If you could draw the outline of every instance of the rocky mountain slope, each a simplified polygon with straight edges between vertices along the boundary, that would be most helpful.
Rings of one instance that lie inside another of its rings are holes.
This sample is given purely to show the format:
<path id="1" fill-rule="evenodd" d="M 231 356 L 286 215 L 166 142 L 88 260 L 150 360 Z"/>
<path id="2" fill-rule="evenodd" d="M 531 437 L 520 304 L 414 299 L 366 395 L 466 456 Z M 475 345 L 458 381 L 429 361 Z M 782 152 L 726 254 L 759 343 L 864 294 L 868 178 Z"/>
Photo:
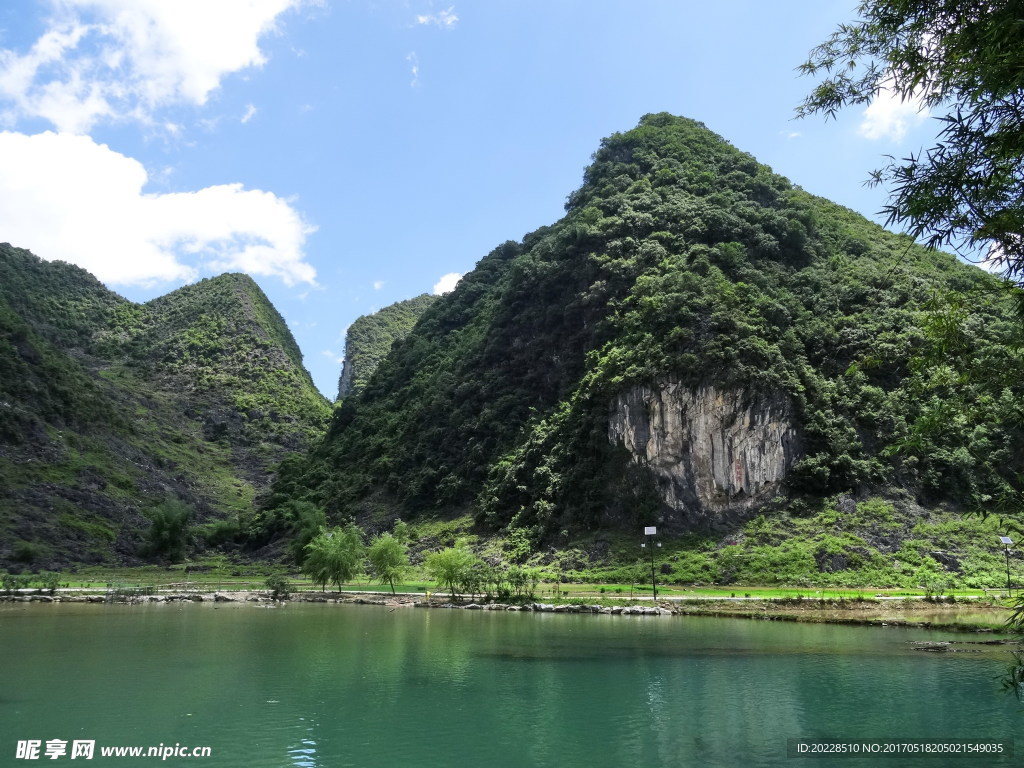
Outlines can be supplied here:
<path id="1" fill-rule="evenodd" d="M 314 388 L 290 331 L 256 284 L 245 275 L 231 274 L 194 284 L 140 306 L 111 292 L 81 268 L 58 262 L 44 262 L 27 251 L 4 244 L 0 246 L 0 561 L 53 566 L 68 562 L 131 561 L 137 557 L 149 510 L 170 498 L 192 510 L 197 542 L 231 534 L 252 512 L 253 504 L 265 493 L 275 467 L 287 453 L 304 448 L 323 431 L 330 406 Z"/>
<path id="2" fill-rule="evenodd" d="M 824 498 L 882 495 L 918 510 L 939 504 L 962 510 L 1009 510 L 1019 501 L 1024 440 L 1019 322 L 1012 315 L 1012 296 L 996 279 L 943 253 L 926 250 L 837 205 L 801 190 L 692 120 L 662 114 L 645 116 L 637 128 L 605 139 L 559 222 L 497 248 L 425 312 L 413 331 L 395 346 L 365 388 L 336 411 L 326 438 L 305 461 L 292 464 L 275 485 L 274 502 L 298 498 L 325 508 L 329 517 L 376 519 L 471 512 L 485 528 L 541 542 L 562 541 L 575 532 L 658 523 L 667 532 L 731 530 L 762 511 L 819 509 Z"/>
<path id="3" fill-rule="evenodd" d="M 428 294 L 422 294 L 414 298 L 392 304 L 374 313 L 358 317 L 347 330 L 345 342 L 345 357 L 339 381 L 338 400 L 354 394 L 362 390 L 382 360 L 386 357 L 395 341 L 405 338 L 423 313 L 438 297 Z"/>

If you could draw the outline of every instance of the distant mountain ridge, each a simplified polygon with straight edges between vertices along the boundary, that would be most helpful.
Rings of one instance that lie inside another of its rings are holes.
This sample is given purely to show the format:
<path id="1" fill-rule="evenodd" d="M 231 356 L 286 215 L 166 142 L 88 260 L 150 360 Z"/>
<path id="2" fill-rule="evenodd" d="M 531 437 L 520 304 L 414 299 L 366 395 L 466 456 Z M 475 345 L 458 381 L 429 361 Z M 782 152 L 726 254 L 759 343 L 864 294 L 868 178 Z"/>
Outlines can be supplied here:
<path id="1" fill-rule="evenodd" d="M 405 338 L 422 315 L 438 298 L 430 294 L 422 294 L 414 298 L 394 303 L 376 312 L 358 317 L 346 331 L 344 362 L 339 380 L 338 400 L 357 393 L 363 389 L 375 370 L 390 351 L 393 344 Z"/>
<path id="2" fill-rule="evenodd" d="M 43 261 L 27 251 L 3 243 L 0 247 L 0 547 L 0 560 L 51 563 L 132 560 L 138 553 L 140 536 L 147 526 L 146 510 L 169 497 L 187 503 L 208 528 L 227 521 L 242 525 L 266 490 L 276 465 L 287 453 L 304 448 L 321 435 L 330 406 L 314 387 L 289 329 L 259 287 L 246 275 L 230 274 L 192 284 L 145 304 L 134 304 L 107 289 L 84 270 L 64 263 Z"/>

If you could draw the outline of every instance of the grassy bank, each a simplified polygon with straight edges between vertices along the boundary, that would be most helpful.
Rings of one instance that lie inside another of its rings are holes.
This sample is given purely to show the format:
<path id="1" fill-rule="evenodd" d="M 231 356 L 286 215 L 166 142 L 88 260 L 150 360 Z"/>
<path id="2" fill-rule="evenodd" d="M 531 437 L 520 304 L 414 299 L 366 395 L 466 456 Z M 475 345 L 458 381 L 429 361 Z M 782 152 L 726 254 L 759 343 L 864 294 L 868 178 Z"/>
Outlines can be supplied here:
<path id="1" fill-rule="evenodd" d="M 693 616 L 715 616 L 766 620 L 932 628 L 963 631 L 1005 632 L 1013 601 L 999 594 L 970 589 L 957 595 L 939 596 L 916 590 L 818 589 L 751 586 L 742 589 L 659 587 L 657 604 L 678 614 Z M 68 595 L 121 593 L 168 594 L 209 594 L 269 595 L 266 583 L 268 576 L 284 577 L 292 597 L 299 600 L 321 596 L 320 587 L 299 576 L 286 574 L 283 569 L 264 566 L 225 569 L 193 564 L 185 566 L 114 569 L 89 568 L 60 578 L 56 594 Z M 527 600 L 558 605 L 599 605 L 609 607 L 654 603 L 650 585 L 643 589 L 619 584 L 587 584 L 541 583 Z M 448 602 L 448 594 L 429 580 L 408 580 L 395 586 L 399 596 L 393 599 L 390 589 L 363 578 L 343 585 L 334 598 L 377 595 L 382 600 Z M 44 581 L 33 582 L 30 578 L 21 587 L 34 592 L 44 590 Z M 486 602 L 488 598 L 479 595 L 458 597 L 457 603 Z"/>

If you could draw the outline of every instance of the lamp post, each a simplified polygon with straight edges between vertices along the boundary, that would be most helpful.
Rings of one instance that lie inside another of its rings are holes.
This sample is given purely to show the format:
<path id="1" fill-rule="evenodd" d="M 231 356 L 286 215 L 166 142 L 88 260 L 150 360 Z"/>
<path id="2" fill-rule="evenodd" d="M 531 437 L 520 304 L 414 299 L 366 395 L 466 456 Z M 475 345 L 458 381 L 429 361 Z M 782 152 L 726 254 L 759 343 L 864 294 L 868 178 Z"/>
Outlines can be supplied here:
<path id="1" fill-rule="evenodd" d="M 654 601 L 656 602 L 657 598 L 654 546 L 649 547 L 651 558 L 652 585 Z M 647 538 L 646 543 L 642 543 L 640 547 L 647 547 L 647 545 L 652 543 L 651 537 L 657 534 L 656 527 L 652 526 L 644 527 L 644 534 Z M 656 546 L 660 547 L 662 543 L 658 542 Z"/>
<path id="2" fill-rule="evenodd" d="M 1011 538 L 1007 536 L 998 536 L 1000 542 L 1004 545 L 1004 549 L 1006 561 L 1007 591 L 1008 595 L 1012 595 L 1010 578 L 1009 557 L 1009 548 L 1014 544 Z"/>

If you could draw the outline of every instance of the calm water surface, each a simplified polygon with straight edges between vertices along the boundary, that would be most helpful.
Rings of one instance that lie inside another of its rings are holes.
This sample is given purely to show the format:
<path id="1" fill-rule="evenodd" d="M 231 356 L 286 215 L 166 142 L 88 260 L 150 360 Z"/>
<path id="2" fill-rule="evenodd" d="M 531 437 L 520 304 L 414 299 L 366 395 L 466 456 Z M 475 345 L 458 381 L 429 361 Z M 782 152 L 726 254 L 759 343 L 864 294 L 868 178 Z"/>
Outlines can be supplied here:
<path id="1" fill-rule="evenodd" d="M 258 768 L 364 766 L 769 766 L 854 768 L 863 765 L 1024 765 L 1024 738 L 1015 758 L 885 760 L 787 758 L 787 738 L 930 738 L 1015 739 L 1024 733 L 1024 708 L 998 689 L 998 678 L 1009 662 L 1005 649 L 952 655 L 912 652 L 910 640 L 951 639 L 947 633 L 722 619 L 530 614 L 335 605 L 165 605 L 115 606 L 32 604 L 0 607 L 0 765 L 78 765 L 67 757 L 39 762 L 14 759 L 18 739 L 89 739 L 99 745 L 183 745 L 212 747 L 210 759 L 169 758 L 165 764 Z M 157 765 L 160 759 L 102 758 L 98 752 L 90 765 Z"/>

